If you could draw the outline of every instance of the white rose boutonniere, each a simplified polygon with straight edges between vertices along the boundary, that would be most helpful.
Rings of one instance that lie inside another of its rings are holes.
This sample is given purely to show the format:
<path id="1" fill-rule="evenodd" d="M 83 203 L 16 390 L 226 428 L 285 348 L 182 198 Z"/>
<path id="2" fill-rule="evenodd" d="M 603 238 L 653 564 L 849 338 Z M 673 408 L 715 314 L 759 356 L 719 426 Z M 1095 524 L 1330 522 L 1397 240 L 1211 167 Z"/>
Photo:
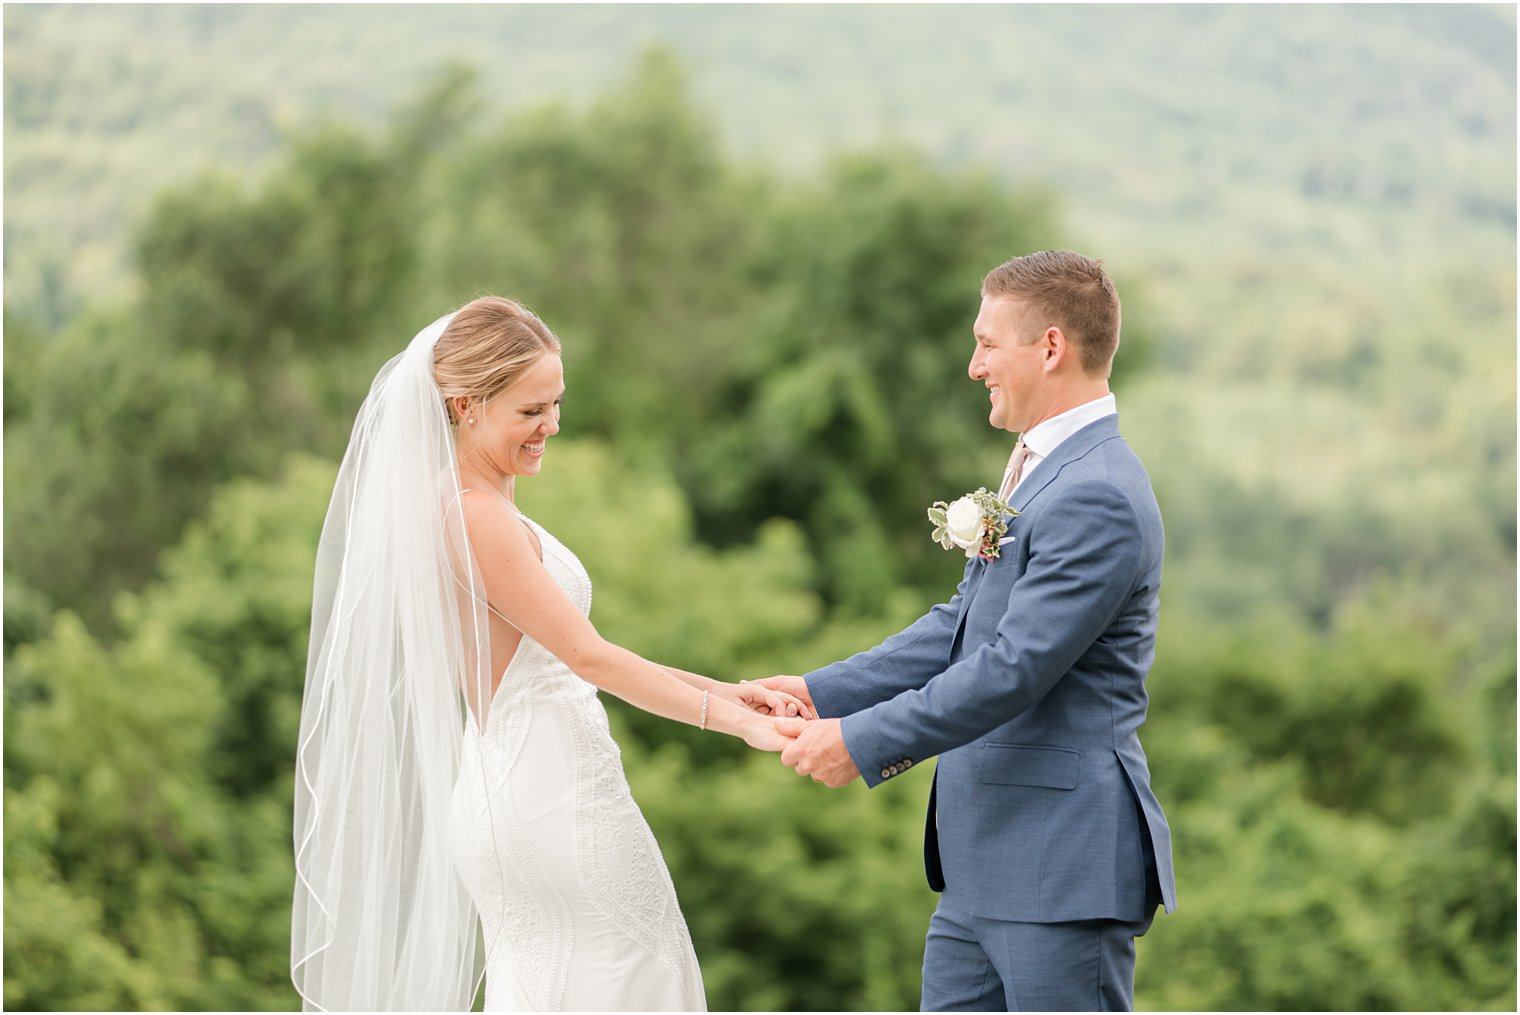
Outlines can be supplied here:
<path id="1" fill-rule="evenodd" d="M 978 557 L 989 560 L 998 558 L 1000 540 L 1007 530 L 1007 521 L 1019 514 L 985 488 L 979 488 L 975 492 L 965 495 L 951 503 L 937 502 L 928 509 L 928 518 L 935 527 L 931 537 L 945 549 L 958 548 L 964 550 L 968 559 Z"/>

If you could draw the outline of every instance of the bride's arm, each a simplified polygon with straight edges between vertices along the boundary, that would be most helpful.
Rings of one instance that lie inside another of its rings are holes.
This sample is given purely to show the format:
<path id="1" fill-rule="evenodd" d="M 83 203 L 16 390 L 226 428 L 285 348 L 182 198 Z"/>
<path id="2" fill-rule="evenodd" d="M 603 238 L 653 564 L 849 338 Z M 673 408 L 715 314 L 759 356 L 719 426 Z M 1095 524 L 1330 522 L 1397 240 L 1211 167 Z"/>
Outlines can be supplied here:
<path id="1" fill-rule="evenodd" d="M 739 737 L 754 747 L 776 751 L 791 741 L 778 732 L 774 720 L 724 698 L 707 687 L 699 689 L 663 668 L 604 639 L 552 579 L 535 552 L 525 525 L 501 499 L 466 494 L 463 500 L 469 537 L 491 606 L 511 624 L 548 650 L 581 678 L 645 711 L 692 725 L 700 724 L 705 690 L 707 694 L 707 728 Z"/>

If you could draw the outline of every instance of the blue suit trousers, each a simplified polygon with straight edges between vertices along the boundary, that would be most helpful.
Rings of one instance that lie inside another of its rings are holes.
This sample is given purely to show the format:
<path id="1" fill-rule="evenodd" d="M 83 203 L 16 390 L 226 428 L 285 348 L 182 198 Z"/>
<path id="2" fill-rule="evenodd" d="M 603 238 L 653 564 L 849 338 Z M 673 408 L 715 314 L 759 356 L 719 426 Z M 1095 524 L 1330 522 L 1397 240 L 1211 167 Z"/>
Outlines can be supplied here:
<path id="1" fill-rule="evenodd" d="M 942 898 L 930 922 L 923 965 L 921 1011 L 1129 1011 L 1133 1009 L 1134 939 L 1148 931 L 1155 909 L 1138 921 L 1127 922 L 1107 919 L 1051 923 L 1013 922 L 977 916 Z"/>

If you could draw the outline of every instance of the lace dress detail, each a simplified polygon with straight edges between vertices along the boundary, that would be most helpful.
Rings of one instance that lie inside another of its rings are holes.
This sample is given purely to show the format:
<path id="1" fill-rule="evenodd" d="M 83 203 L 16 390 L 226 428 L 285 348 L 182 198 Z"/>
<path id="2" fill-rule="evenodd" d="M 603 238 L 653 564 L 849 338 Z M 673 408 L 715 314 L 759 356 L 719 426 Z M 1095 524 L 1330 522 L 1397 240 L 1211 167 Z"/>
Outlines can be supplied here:
<path id="1" fill-rule="evenodd" d="M 677 907 L 675 889 L 651 831 L 643 820 L 627 820 L 628 813 L 638 811 L 622 773 L 619 751 L 608 730 L 605 713 L 601 713 L 599 724 L 594 718 L 577 728 L 577 756 L 587 761 L 584 772 L 588 791 L 580 795 L 577 821 L 583 866 L 594 885 L 599 908 L 629 936 L 643 945 L 677 976 L 684 976 L 686 956 L 692 949 L 685 923 Z"/>
<path id="2" fill-rule="evenodd" d="M 597 690 L 525 635 L 488 709 L 483 732 L 467 722 L 460 777 L 454 795 L 455 861 L 480 913 L 486 954 L 486 1010 L 705 1010 L 700 973 L 672 881 L 649 826 L 633 801 Z M 588 616 L 592 600 L 590 578 L 575 555 L 534 522 L 547 571 L 576 606 Z"/>

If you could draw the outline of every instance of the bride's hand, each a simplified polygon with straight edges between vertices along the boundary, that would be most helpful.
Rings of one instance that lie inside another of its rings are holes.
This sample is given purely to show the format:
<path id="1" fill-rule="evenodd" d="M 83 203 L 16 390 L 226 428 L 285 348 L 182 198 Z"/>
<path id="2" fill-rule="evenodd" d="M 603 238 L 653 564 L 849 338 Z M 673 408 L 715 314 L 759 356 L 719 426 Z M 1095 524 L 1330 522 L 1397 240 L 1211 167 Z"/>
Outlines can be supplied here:
<path id="1" fill-rule="evenodd" d="M 794 695 L 784 691 L 774 690 L 758 683 L 743 681 L 736 685 L 728 685 L 725 695 L 738 704 L 765 715 L 776 717 L 797 717 L 810 720 L 816 717 L 809 705 Z"/>
<path id="2" fill-rule="evenodd" d="M 762 751 L 779 752 L 792 743 L 797 732 L 783 732 L 783 729 L 800 729 L 802 724 L 795 718 L 773 718 L 756 714 L 750 717 L 743 730 L 743 739 L 750 746 Z"/>

